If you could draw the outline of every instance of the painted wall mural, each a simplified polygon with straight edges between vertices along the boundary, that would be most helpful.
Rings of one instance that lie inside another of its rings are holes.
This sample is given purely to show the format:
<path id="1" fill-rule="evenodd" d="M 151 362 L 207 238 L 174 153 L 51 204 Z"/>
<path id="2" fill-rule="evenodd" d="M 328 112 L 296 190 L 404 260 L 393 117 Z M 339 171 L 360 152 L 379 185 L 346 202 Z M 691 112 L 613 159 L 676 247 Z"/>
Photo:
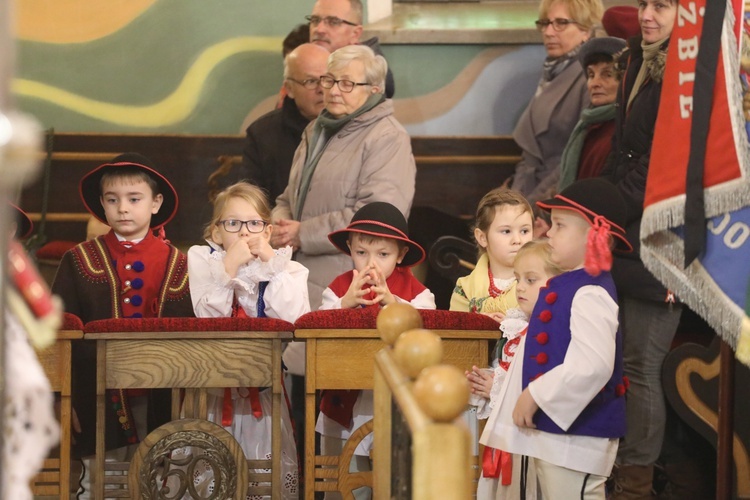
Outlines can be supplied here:
<path id="1" fill-rule="evenodd" d="M 37 117 L 46 126 L 61 132 L 222 134 L 240 133 L 249 122 L 271 109 L 282 81 L 281 40 L 311 10 L 311 0 L 283 0 L 283 9 L 277 0 L 16 0 L 18 67 L 12 90 L 21 108 Z M 544 54 L 540 46 L 513 46 L 495 47 L 462 45 L 416 46 L 398 45 L 383 47 L 396 79 L 396 114 L 414 135 L 478 135 L 509 134 L 536 86 Z"/>

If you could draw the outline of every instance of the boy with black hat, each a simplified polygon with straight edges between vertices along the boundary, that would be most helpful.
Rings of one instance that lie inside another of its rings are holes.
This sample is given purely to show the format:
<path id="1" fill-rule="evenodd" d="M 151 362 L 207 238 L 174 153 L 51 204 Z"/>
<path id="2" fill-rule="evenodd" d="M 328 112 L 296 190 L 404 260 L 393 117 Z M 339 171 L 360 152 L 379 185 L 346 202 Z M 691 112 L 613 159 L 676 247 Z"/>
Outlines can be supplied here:
<path id="1" fill-rule="evenodd" d="M 419 309 L 436 309 L 434 295 L 412 275 L 410 268 L 420 263 L 426 256 L 421 246 L 409 239 L 407 222 L 403 214 L 394 205 L 384 202 L 372 202 L 359 209 L 345 229 L 330 233 L 328 238 L 338 249 L 352 256 L 354 269 L 337 277 L 323 292 L 321 309 L 331 309 L 379 307 L 398 302 L 408 303 Z M 321 411 L 315 430 L 322 435 L 322 450 L 324 455 L 335 455 L 340 453 L 343 443 L 362 425 L 373 418 L 373 396 L 371 391 L 328 390 L 323 392 L 320 407 Z M 372 446 L 371 433 L 358 446 L 352 459 L 356 471 L 369 470 L 369 456 Z M 366 494 L 358 493 L 357 498 L 367 498 Z"/>
<path id="2" fill-rule="evenodd" d="M 421 246 L 408 238 L 408 225 L 402 213 L 392 204 L 384 202 L 373 202 L 362 207 L 356 212 L 347 228 L 329 234 L 329 239 L 338 249 L 352 257 L 354 269 L 337 277 L 323 293 L 321 310 L 375 306 L 383 306 L 396 302 L 407 302 L 419 309 L 436 309 L 434 295 L 412 275 L 410 268 L 425 259 L 425 253 Z"/>
<path id="3" fill-rule="evenodd" d="M 615 186 L 602 179 L 595 178 L 576 181 L 552 199 L 536 203 L 543 209 L 551 211 L 552 226 L 548 233 L 552 260 L 568 271 L 551 279 L 540 292 L 525 337 L 516 354 L 517 363 L 512 363 L 498 402 L 489 419 L 480 443 L 528 457 L 533 460 L 544 498 L 605 498 L 605 482 L 613 466 L 620 438 L 625 434 L 625 394 L 627 383 L 622 370 L 622 341 L 619 329 L 617 297 L 613 280 L 609 272 L 612 261 L 611 247 L 614 241 L 631 251 L 623 230 L 626 213 L 625 203 Z"/>
<path id="4" fill-rule="evenodd" d="M 178 204 L 177 193 L 167 179 L 156 171 L 148 158 L 134 153 L 125 153 L 98 167 L 83 177 L 79 189 L 84 205 L 93 216 L 112 227 L 107 234 L 82 243 L 65 253 L 62 259 L 52 289 L 63 299 L 65 311 L 79 316 L 84 323 L 102 319 L 194 316 L 187 280 L 187 260 L 184 254 L 163 239 L 163 226 L 174 217 Z M 135 444 L 145 436 L 145 414 L 148 407 L 149 428 L 169 420 L 170 399 L 167 391 L 160 391 L 158 396 L 151 390 L 147 406 L 146 395 L 113 390 L 108 392 L 108 410 L 106 448 L 113 449 Z M 73 352 L 73 404 L 77 412 L 83 434 L 76 439 L 76 453 L 80 456 L 90 455 L 94 451 L 96 357 L 93 344 L 81 343 Z M 153 235 L 154 230 L 159 230 L 159 238 Z M 144 417 L 133 418 L 140 411 Z"/>

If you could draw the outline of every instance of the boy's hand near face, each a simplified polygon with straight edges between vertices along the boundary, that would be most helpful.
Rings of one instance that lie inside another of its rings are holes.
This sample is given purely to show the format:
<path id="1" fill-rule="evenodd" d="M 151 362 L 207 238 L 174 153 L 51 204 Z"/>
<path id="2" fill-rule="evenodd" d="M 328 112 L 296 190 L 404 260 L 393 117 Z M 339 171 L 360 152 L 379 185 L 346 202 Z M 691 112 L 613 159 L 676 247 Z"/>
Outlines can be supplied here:
<path id="1" fill-rule="evenodd" d="M 361 273 L 354 269 L 352 281 L 346 293 L 341 300 L 341 308 L 354 308 L 361 305 L 366 306 L 376 304 L 378 300 L 371 300 L 364 298 L 372 292 L 371 287 L 367 286 L 371 280 L 370 275 L 371 269 L 369 265 Z"/>
<path id="2" fill-rule="evenodd" d="M 374 302 L 372 303 L 378 303 L 383 306 L 396 302 L 396 298 L 390 291 L 386 281 L 387 279 L 376 263 L 373 263 L 368 266 L 370 270 L 369 273 L 371 288 L 370 288 L 375 295 Z"/>
<path id="3" fill-rule="evenodd" d="M 517 402 L 512 414 L 514 424 L 522 428 L 536 428 L 536 426 L 533 422 L 533 417 L 539 407 L 531 395 L 528 386 L 522 393 Z"/>
<path id="4" fill-rule="evenodd" d="M 232 278 L 236 277 L 239 268 L 243 265 L 249 262 L 256 257 L 251 250 L 247 239 L 239 238 L 230 245 L 226 250 L 226 256 L 224 260 L 225 269 L 228 275 Z"/>

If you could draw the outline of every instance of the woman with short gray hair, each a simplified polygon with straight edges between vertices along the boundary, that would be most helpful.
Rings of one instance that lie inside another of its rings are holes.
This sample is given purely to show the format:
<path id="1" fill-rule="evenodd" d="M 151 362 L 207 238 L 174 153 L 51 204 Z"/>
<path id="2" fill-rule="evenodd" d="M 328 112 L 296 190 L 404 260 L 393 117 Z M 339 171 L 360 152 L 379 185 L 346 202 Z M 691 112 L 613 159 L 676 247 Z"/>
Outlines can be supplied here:
<path id="1" fill-rule="evenodd" d="M 323 291 L 335 277 L 352 269 L 351 259 L 336 249 L 327 238 L 328 233 L 345 228 L 356 211 L 366 204 L 375 201 L 390 202 L 407 217 L 414 197 L 416 169 L 409 135 L 393 115 L 393 102 L 384 96 L 387 65 L 386 60 L 364 45 L 352 45 L 338 49 L 329 56 L 326 74 L 320 76 L 320 84 L 324 91 L 325 110 L 306 129 L 295 155 L 287 188 L 276 200 L 277 204 L 273 212 L 274 230 L 271 244 L 276 247 L 291 245 L 297 250 L 295 258 L 310 270 L 308 285 L 312 310 L 319 308 Z"/>

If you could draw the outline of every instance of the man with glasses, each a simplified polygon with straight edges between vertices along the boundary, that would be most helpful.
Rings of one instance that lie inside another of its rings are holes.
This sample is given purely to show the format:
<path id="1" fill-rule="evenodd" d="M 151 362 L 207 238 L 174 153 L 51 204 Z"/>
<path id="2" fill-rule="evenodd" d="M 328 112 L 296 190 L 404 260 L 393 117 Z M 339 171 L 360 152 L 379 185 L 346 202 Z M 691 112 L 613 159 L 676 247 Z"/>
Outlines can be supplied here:
<path id="1" fill-rule="evenodd" d="M 303 131 L 310 121 L 316 118 L 324 106 L 323 91 L 319 84 L 319 77 L 326 73 L 326 66 L 329 53 L 325 48 L 311 43 L 305 43 L 293 50 L 284 58 L 284 87 L 287 93 L 282 106 L 257 119 L 246 129 L 246 138 L 243 150 L 243 164 L 240 176 L 265 189 L 268 193 L 271 206 L 275 204 L 276 197 L 282 193 L 287 184 L 295 150 L 299 144 Z"/>
<path id="2" fill-rule="evenodd" d="M 363 7 L 360 0 L 317 0 L 313 7 L 312 14 L 304 18 L 310 23 L 310 41 L 325 48 L 331 53 L 345 46 L 359 44 L 367 45 L 378 55 L 383 55 L 377 36 L 361 42 L 360 38 L 362 34 Z M 392 98 L 395 92 L 395 82 L 390 68 L 388 68 L 386 79 L 385 94 L 387 98 Z"/>

